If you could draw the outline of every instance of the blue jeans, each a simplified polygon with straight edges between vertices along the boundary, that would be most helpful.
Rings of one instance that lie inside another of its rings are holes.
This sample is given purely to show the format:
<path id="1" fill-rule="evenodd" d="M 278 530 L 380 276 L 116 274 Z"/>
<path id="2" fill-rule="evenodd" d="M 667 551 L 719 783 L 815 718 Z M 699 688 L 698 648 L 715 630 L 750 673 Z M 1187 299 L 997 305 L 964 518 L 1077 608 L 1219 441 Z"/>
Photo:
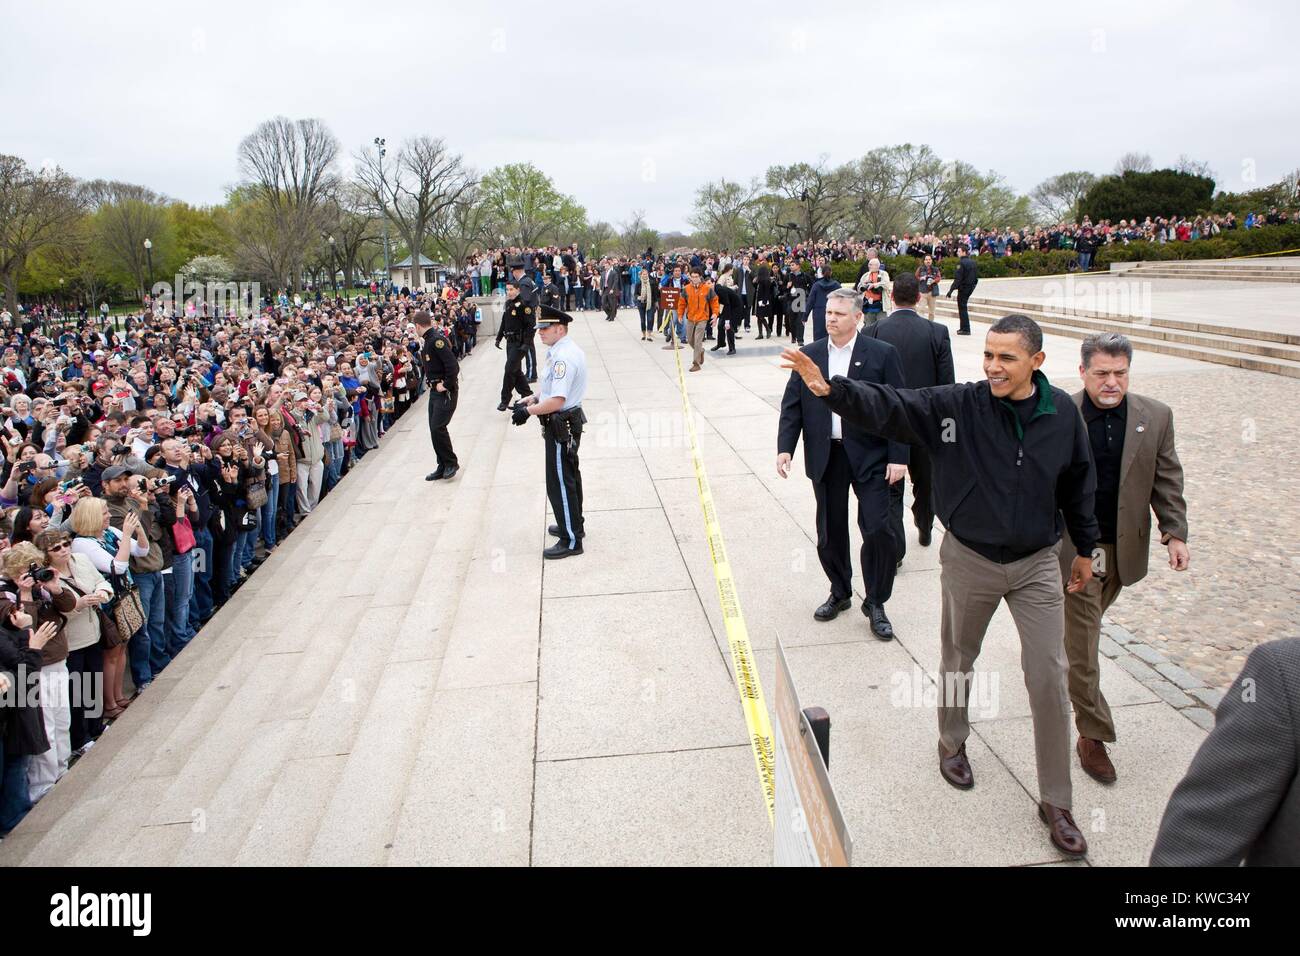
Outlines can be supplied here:
<path id="1" fill-rule="evenodd" d="M 325 469 L 324 487 L 329 488 L 338 483 L 342 476 L 341 470 L 345 451 L 343 440 L 339 440 L 326 443 L 330 459 Z"/>
<path id="2" fill-rule="evenodd" d="M 1087 271 L 1090 267 L 1092 257 L 1092 253 L 1079 252 L 1078 257 L 1080 271 Z"/>
<path id="3" fill-rule="evenodd" d="M 239 569 L 250 567 L 255 557 L 255 546 L 258 533 L 258 529 L 255 527 L 248 530 L 241 531 L 238 536 L 234 550 L 233 566 L 237 575 Z"/>
<path id="4" fill-rule="evenodd" d="M 0 836 L 5 835 L 19 823 L 31 808 L 27 778 L 29 756 L 10 756 L 5 753 L 3 739 L 0 735 Z M 16 715 L 11 714 L 11 719 L 17 719 Z"/>
<path id="5" fill-rule="evenodd" d="M 189 555 L 194 563 L 192 594 L 189 604 L 189 638 L 197 633 L 202 623 L 212 615 L 214 608 L 212 585 L 212 578 L 214 567 L 214 555 L 212 533 L 206 528 L 194 530 L 196 543 Z"/>
<path id="6" fill-rule="evenodd" d="M 170 660 L 170 656 L 167 652 L 166 627 L 166 600 L 164 578 L 161 572 L 142 573 L 138 572 L 133 575 L 139 588 L 145 619 L 141 628 L 131 639 L 128 648 L 129 663 L 133 682 L 137 688 L 142 687 L 158 675 Z"/>
<path id="7" fill-rule="evenodd" d="M 171 574 L 163 575 L 166 607 L 165 650 L 169 657 L 174 657 L 189 643 L 196 631 L 189 626 L 189 612 L 194 585 L 193 555 L 193 551 L 174 557 Z"/>
<path id="8" fill-rule="evenodd" d="M 678 343 L 685 343 L 685 320 L 676 313 L 669 313 L 673 316 L 672 320 L 676 329 L 676 338 Z M 669 334 L 666 332 L 665 337 L 667 341 L 670 337 Z"/>
<path id="9" fill-rule="evenodd" d="M 263 543 L 268 550 L 276 546 L 276 519 L 278 503 L 279 479 L 278 474 L 269 478 L 267 485 L 268 501 L 259 511 L 259 522 Z"/>

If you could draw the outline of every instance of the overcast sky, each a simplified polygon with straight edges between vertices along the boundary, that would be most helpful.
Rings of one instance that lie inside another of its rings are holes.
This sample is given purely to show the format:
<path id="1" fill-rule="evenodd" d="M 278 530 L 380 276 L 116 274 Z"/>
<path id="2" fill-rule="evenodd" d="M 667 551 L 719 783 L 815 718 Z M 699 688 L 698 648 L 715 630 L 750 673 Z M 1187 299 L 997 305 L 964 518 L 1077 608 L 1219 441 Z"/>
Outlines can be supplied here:
<path id="1" fill-rule="evenodd" d="M 393 149 L 410 134 L 440 135 L 479 172 L 507 162 L 532 161 L 598 218 L 617 224 L 643 208 L 651 227 L 687 231 L 694 190 L 707 179 L 760 177 L 767 166 L 828 156 L 836 164 L 893 142 L 928 143 L 941 155 L 999 171 L 1021 193 L 1054 173 L 1078 168 L 1107 173 L 1125 150 L 1149 151 L 1158 165 L 1173 165 L 1181 152 L 1211 163 L 1221 188 L 1238 190 L 1275 181 L 1300 164 L 1295 118 L 1300 81 L 1292 50 L 1300 19 L 1296 3 L 948 3 L 808 2 L 723 4 L 539 2 L 246 2 L 0 2 L 0 149 L 38 165 L 52 161 L 80 177 L 130 180 L 198 205 L 220 202 L 237 177 L 236 146 L 258 122 L 276 115 L 322 118 L 340 139 L 347 167 L 356 148 L 382 135 Z"/>

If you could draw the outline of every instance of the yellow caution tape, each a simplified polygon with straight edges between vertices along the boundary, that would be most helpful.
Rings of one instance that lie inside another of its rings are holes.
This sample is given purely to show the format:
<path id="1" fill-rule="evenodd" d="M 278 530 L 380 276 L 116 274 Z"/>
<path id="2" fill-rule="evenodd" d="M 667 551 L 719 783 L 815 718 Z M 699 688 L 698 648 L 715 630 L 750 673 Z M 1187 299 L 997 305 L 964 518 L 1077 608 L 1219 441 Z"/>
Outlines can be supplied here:
<path id="1" fill-rule="evenodd" d="M 682 366 L 680 349 L 673 348 L 685 418 L 690 440 L 698 494 L 703 514 L 713 570 L 746 725 L 771 824 L 775 821 L 775 753 L 772 727 L 738 594 L 727 556 L 723 537 L 700 448 Z M 674 323 L 671 344 L 678 345 Z"/>
<path id="2" fill-rule="evenodd" d="M 1234 260 L 1290 254 L 1300 252 L 1300 249 L 1290 249 L 1272 252 L 1239 256 L 1235 257 L 1229 257 L 1229 261 Z M 1180 260 L 1183 261 L 1193 261 L 1191 260 Z"/>

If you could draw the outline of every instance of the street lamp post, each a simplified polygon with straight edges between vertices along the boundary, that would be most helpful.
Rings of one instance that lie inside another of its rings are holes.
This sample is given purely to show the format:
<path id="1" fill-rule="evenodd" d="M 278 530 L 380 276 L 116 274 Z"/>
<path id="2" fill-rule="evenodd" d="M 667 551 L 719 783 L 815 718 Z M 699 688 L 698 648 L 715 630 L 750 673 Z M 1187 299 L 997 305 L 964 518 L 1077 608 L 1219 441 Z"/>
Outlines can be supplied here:
<path id="1" fill-rule="evenodd" d="M 387 225 L 386 202 L 381 207 L 381 222 L 383 233 L 383 238 L 385 262 L 385 282 L 391 285 L 391 268 Z M 386 138 L 376 137 L 373 142 L 378 151 L 381 188 L 385 182 L 383 174 L 383 159 L 386 154 Z"/>
<path id="2" fill-rule="evenodd" d="M 143 245 L 146 253 L 149 282 L 147 296 L 149 300 L 150 309 L 153 310 L 152 293 L 153 280 L 152 257 L 152 241 L 148 238 L 144 238 Z"/>
<path id="3" fill-rule="evenodd" d="M 331 276 L 335 297 L 337 301 L 338 295 L 337 268 L 335 254 L 336 241 L 334 235 L 329 235 L 327 240 L 330 248 Z"/>

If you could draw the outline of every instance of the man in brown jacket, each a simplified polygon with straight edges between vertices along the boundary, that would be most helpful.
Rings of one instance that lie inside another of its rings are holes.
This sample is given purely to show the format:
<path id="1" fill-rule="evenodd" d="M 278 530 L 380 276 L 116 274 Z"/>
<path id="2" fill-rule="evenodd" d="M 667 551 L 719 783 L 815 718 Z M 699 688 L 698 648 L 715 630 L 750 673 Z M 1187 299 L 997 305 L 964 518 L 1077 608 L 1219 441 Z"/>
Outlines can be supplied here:
<path id="1" fill-rule="evenodd" d="M 1089 336 L 1082 343 L 1080 372 L 1085 388 L 1073 396 L 1085 420 L 1097 473 L 1096 512 L 1100 533 L 1093 563 L 1093 577 L 1082 590 L 1065 595 L 1065 644 L 1069 667 L 1069 690 L 1080 738 L 1076 747 L 1084 771 L 1102 783 L 1114 783 L 1117 774 L 1104 745 L 1116 739 L 1113 718 L 1099 685 L 1098 653 L 1101 618 L 1125 586 L 1136 584 L 1147 574 L 1151 515 L 1154 509 L 1171 568 L 1183 572 L 1188 566 L 1186 503 L 1183 494 L 1183 471 L 1176 452 L 1172 413 L 1167 405 L 1128 391 L 1132 346 L 1126 337 L 1115 332 Z M 1062 561 L 1063 580 L 1070 579 L 1070 563 Z M 1074 555 L 1073 548 L 1062 547 L 1062 556 Z"/>

